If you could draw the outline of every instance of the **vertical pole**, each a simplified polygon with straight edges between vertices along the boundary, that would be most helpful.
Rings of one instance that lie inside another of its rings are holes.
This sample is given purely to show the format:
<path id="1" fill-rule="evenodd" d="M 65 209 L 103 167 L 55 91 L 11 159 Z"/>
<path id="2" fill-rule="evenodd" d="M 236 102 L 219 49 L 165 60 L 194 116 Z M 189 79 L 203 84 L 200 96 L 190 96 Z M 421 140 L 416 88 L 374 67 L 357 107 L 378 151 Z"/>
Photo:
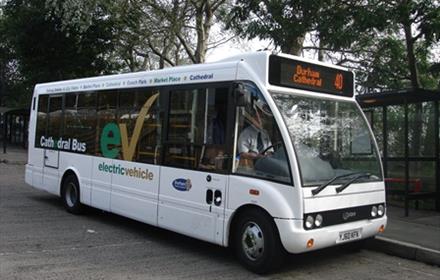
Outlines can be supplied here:
<path id="1" fill-rule="evenodd" d="M 7 113 L 5 113 L 7 112 L 3 113 L 3 151 L 4 155 L 6 153 L 7 143 L 6 144 L 7 140 Z"/>
<path id="2" fill-rule="evenodd" d="M 8 139 L 10 143 L 12 139 L 12 115 L 8 114 L 8 131 L 7 129 Z"/>
<path id="3" fill-rule="evenodd" d="M 435 162 L 436 169 L 435 175 L 436 177 L 436 194 L 437 192 L 435 206 L 437 211 L 440 211 L 440 142 L 440 126 L 439 105 L 439 101 L 435 101 L 434 106 L 434 119 L 435 143 L 436 163 Z"/>
<path id="4" fill-rule="evenodd" d="M 404 131 L 405 139 L 404 137 L 405 149 L 405 155 L 404 153 L 405 159 L 405 216 L 407 217 L 409 214 L 409 202 L 408 198 L 409 192 L 409 162 L 408 155 L 409 157 L 408 128 L 408 103 L 406 98 L 405 97 L 404 104 L 404 116 L 405 114 L 404 121 Z"/>
<path id="5" fill-rule="evenodd" d="M 383 107 L 382 117 L 383 127 L 382 135 L 383 133 L 383 144 L 382 142 L 383 148 L 383 163 L 384 177 L 388 177 L 387 162 L 388 157 L 387 152 L 387 137 L 388 130 L 387 125 L 387 107 L 385 104 Z"/>
<path id="6" fill-rule="evenodd" d="M 28 141 L 28 130 L 29 122 L 29 118 L 28 116 L 24 116 L 23 127 L 24 127 L 23 136 L 23 148 L 27 149 L 29 144 Z"/>

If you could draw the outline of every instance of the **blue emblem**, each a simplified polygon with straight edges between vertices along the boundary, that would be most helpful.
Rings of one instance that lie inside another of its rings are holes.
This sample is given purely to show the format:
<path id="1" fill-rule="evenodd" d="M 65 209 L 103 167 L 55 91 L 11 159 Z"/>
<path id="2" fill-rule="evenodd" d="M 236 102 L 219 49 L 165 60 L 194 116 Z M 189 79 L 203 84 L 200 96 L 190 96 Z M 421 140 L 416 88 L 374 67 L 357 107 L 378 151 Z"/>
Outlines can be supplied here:
<path id="1" fill-rule="evenodd" d="M 191 189 L 192 185 L 191 180 L 189 179 L 178 178 L 173 181 L 172 184 L 175 189 L 179 191 L 188 191 Z"/>

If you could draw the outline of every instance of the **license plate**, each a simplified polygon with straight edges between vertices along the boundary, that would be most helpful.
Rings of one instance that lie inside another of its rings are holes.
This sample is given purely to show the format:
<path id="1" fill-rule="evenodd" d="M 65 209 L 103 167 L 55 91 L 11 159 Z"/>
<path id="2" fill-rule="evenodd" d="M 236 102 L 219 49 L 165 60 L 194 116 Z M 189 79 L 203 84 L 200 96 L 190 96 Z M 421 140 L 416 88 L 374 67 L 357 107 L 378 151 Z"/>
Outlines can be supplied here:
<path id="1" fill-rule="evenodd" d="M 362 238 L 361 233 L 361 229 L 355 229 L 353 230 L 341 232 L 340 231 L 339 236 L 337 240 L 337 243 L 341 243 L 350 241 L 360 239 Z"/>

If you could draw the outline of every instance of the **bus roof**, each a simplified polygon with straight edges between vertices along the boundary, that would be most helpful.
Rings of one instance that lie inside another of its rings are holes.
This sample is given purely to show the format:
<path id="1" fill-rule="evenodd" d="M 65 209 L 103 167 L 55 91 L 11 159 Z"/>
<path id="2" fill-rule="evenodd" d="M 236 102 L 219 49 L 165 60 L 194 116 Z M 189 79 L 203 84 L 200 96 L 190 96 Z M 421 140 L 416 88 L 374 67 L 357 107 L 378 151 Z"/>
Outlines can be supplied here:
<path id="1" fill-rule="evenodd" d="M 269 56 L 274 55 L 308 63 L 347 71 L 344 68 L 312 60 L 284 54 L 280 54 L 269 51 L 260 51 L 240 54 L 215 62 L 172 67 L 158 70 L 144 71 L 130 73 L 109 75 L 53 82 L 37 84 L 35 87 L 35 94 L 52 94 L 61 93 L 106 90 L 122 88 L 147 87 L 154 87 L 179 84 L 185 84 L 229 81 L 243 78 L 243 75 L 239 73 L 237 67 L 240 62 L 245 63 L 249 66 L 248 69 L 253 69 L 254 77 L 258 79 L 264 84 L 268 83 L 268 74 Z"/>

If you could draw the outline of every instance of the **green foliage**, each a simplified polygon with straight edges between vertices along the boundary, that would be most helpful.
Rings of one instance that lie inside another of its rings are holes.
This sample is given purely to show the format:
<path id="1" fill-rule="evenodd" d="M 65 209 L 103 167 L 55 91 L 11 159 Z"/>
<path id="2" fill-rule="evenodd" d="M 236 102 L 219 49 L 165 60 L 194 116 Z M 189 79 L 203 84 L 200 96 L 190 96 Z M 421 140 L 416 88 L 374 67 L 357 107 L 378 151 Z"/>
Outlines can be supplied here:
<path id="1" fill-rule="evenodd" d="M 8 90 L 14 90 L 15 103 L 29 102 L 33 85 L 38 83 L 89 76 L 112 72 L 116 66 L 110 58 L 113 50 L 113 37 L 112 22 L 108 20 L 98 10 L 92 15 L 90 27 L 82 33 L 77 26 L 62 27 L 60 18 L 50 13 L 50 10 L 46 8 L 44 1 L 34 0 L 9 0 L 4 8 L 4 15 L 1 22 L 5 44 L 10 51 L 7 64 L 15 66 L 15 74 L 22 77 L 21 89 L 13 88 Z"/>
<path id="2" fill-rule="evenodd" d="M 430 71 L 431 65 L 435 64 L 435 58 L 431 56 L 432 47 L 438 44 L 440 37 L 440 6 L 439 2 L 428 0 L 409 0 L 400 2 L 388 1 L 381 1 L 370 8 L 370 13 L 376 14 L 381 11 L 385 11 L 387 15 L 385 29 L 374 37 L 378 40 L 371 40 L 370 44 L 366 46 L 376 50 L 382 56 L 386 58 L 385 61 L 374 60 L 369 67 L 373 70 L 369 76 L 361 82 L 371 87 L 376 83 L 376 88 L 383 88 L 394 89 L 419 87 L 429 89 L 435 89 L 438 85 L 438 78 Z M 385 33 L 386 37 L 381 36 Z M 383 44 L 385 48 L 380 47 Z"/>
<path id="3" fill-rule="evenodd" d="M 318 57 L 350 68 L 356 71 L 361 92 L 413 87 L 436 88 L 438 84 L 438 72 L 434 65 L 440 61 L 431 54 L 432 47 L 438 45 L 440 37 L 440 5 L 438 1 L 426 0 L 387 1 L 379 0 L 346 0 L 342 1 L 330 0 L 308 1 L 273 0 L 263 1 L 254 0 L 250 1 L 236 0 L 234 7 L 224 13 L 226 19 L 226 27 L 233 30 L 242 37 L 250 39 L 256 38 L 271 40 L 275 46 L 285 52 L 299 55 L 304 50 L 320 52 Z M 312 39 L 303 44 L 306 34 Z"/>
<path id="4" fill-rule="evenodd" d="M 27 103 L 34 83 L 97 75 L 116 71 L 134 71 L 159 68 L 186 63 L 202 62 L 208 49 L 230 39 L 225 32 L 211 40 L 210 30 L 215 21 L 223 21 L 226 27 L 242 38 L 271 40 L 276 48 L 290 54 L 316 53 L 318 58 L 349 67 L 356 71 L 360 92 L 405 88 L 417 86 L 432 89 L 439 87 L 440 69 L 439 58 L 434 56 L 432 50 L 440 43 L 440 5 L 438 1 L 420 0 L 387 1 L 379 0 L 265 0 L 217 0 L 174 0 L 170 1 L 154 0 L 0 0 L 4 5 L 0 10 L 0 93 L 3 102 Z"/>
<path id="5" fill-rule="evenodd" d="M 312 1 L 306 0 L 285 0 L 279 1 L 237 0 L 233 8 L 227 12 L 226 19 L 227 23 L 226 28 L 232 29 L 242 37 L 250 39 L 258 38 L 263 40 L 267 39 L 272 41 L 276 47 L 280 47 L 284 53 L 299 54 L 306 34 L 317 29 L 324 8 L 330 5 L 335 1 L 327 0 Z"/>
<path id="6" fill-rule="evenodd" d="M 358 72 L 360 82 L 364 88 L 370 90 L 379 89 L 381 90 L 407 88 L 409 83 L 402 79 L 402 77 L 409 77 L 408 70 L 406 63 L 405 52 L 405 47 L 403 41 L 396 40 L 392 37 L 385 37 L 377 41 L 376 44 L 370 46 L 371 53 L 370 51 L 367 56 L 360 61 L 359 66 L 362 71 Z"/>

